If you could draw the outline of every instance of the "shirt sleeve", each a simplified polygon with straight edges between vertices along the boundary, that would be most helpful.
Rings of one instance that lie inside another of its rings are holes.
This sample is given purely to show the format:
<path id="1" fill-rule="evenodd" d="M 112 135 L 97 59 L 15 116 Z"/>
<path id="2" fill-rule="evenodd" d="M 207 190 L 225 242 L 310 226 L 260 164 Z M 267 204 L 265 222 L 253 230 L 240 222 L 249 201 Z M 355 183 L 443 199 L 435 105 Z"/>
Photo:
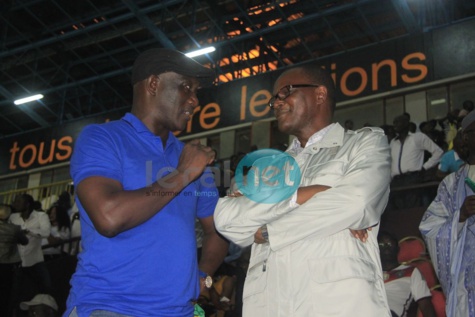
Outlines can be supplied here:
<path id="1" fill-rule="evenodd" d="M 451 276 L 450 272 L 451 268 L 450 264 L 452 260 L 451 255 L 458 238 L 459 224 L 458 220 L 460 211 L 457 209 L 454 210 L 450 203 L 453 202 L 452 194 L 454 190 L 455 174 L 451 174 L 445 177 L 439 186 L 436 198 L 429 206 L 422 218 L 419 228 L 425 241 L 436 272 L 439 280 L 444 289 L 448 289 Z"/>
<path id="2" fill-rule="evenodd" d="M 36 215 L 39 226 L 37 227 L 27 228 L 27 230 L 29 230 L 31 235 L 39 236 L 40 237 L 45 238 L 49 236 L 51 231 L 51 224 L 49 218 L 49 216 L 44 212 L 37 212 Z"/>
<path id="3" fill-rule="evenodd" d="M 381 133 L 368 133 L 362 136 L 347 172 L 337 186 L 318 194 L 302 205 L 292 204 L 292 197 L 275 204 L 266 204 L 253 201 L 244 196 L 236 198 L 226 197 L 219 200 L 215 216 L 215 222 L 218 230 L 225 236 L 237 244 L 244 246 L 251 244 L 254 240 L 254 234 L 262 225 L 267 224 L 271 247 L 275 250 L 312 235 L 318 235 L 327 236 L 349 228 L 358 229 L 363 229 L 377 224 L 388 201 L 390 176 L 390 155 L 386 137 Z"/>
<path id="4" fill-rule="evenodd" d="M 76 141 L 70 164 L 70 172 L 75 184 L 79 184 L 83 180 L 88 177 L 95 176 L 101 176 L 121 181 L 122 177 L 121 162 L 117 148 L 109 134 L 98 124 L 88 126 L 83 129 Z"/>
<path id="5" fill-rule="evenodd" d="M 449 171 L 449 160 L 448 154 L 449 156 L 452 152 L 448 152 L 442 155 L 438 169 L 443 172 L 445 173 Z"/>
<path id="6" fill-rule="evenodd" d="M 430 297 L 431 297 L 431 293 L 426 281 L 423 277 L 419 270 L 415 267 L 411 276 L 411 291 L 415 301 L 417 301 L 423 298 Z"/>
<path id="7" fill-rule="evenodd" d="M 443 150 L 434 142 L 426 135 L 422 133 L 417 133 L 417 138 L 418 146 L 429 152 L 432 156 L 423 164 L 423 168 L 426 170 L 431 168 L 437 165 L 441 158 L 443 154 Z"/>
<path id="8" fill-rule="evenodd" d="M 365 229 L 378 223 L 387 203 L 389 195 L 390 169 L 390 154 L 386 136 L 381 133 L 366 133 L 358 142 L 358 147 L 352 155 L 347 171 L 337 185 L 323 192 L 319 193 L 290 213 L 268 224 L 269 242 L 273 250 L 278 250 L 295 242 L 311 236 L 329 236 L 346 229 Z"/>
<path id="9" fill-rule="evenodd" d="M 282 217 L 285 214 L 295 209 L 296 207 L 292 207 L 290 202 L 291 198 L 275 204 L 269 204 L 261 203 L 251 200 L 245 196 L 239 197 L 225 197 L 219 199 L 215 212 L 215 223 L 216 227 L 221 234 L 238 245 L 244 247 L 250 245 L 254 242 L 254 235 L 260 227 Z"/>

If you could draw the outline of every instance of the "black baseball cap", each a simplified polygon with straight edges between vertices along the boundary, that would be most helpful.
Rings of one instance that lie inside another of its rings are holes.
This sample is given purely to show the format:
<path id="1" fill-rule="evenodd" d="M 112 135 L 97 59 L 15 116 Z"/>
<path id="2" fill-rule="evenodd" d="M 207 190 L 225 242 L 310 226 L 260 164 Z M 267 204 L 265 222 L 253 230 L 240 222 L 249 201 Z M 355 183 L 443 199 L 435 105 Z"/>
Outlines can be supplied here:
<path id="1" fill-rule="evenodd" d="M 143 52 L 138 56 L 133 65 L 131 83 L 134 85 L 154 74 L 157 75 L 167 72 L 174 72 L 181 75 L 196 78 L 199 80 L 202 87 L 209 86 L 212 84 L 215 78 L 215 72 L 211 69 L 205 67 L 191 58 L 180 52 L 172 49 L 164 48 L 154 48 Z"/>

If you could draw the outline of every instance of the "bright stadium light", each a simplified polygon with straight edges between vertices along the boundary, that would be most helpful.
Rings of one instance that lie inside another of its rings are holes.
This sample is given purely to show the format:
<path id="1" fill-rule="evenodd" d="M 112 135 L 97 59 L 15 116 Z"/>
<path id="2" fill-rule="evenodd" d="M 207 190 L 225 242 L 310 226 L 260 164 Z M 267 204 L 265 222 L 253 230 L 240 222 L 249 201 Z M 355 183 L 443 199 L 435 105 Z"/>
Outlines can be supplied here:
<path id="1" fill-rule="evenodd" d="M 186 56 L 191 58 L 194 57 L 205 54 L 216 51 L 215 50 L 215 46 L 214 48 L 213 46 L 204 48 L 194 51 L 190 52 L 185 54 Z"/>
<path id="2" fill-rule="evenodd" d="M 37 94 L 32 96 L 31 96 L 15 100 L 14 103 L 16 105 L 18 105 L 26 103 L 37 100 L 42 99 L 44 96 L 41 94 Z"/>

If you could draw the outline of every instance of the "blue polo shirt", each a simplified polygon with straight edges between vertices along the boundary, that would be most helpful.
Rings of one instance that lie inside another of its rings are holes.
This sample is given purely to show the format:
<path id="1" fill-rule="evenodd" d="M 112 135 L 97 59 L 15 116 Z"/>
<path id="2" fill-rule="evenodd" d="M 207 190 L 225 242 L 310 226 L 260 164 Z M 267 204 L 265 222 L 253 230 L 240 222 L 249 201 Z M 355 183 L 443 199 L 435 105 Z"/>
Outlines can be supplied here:
<path id="1" fill-rule="evenodd" d="M 191 183 L 159 212 L 146 222 L 111 238 L 104 237 L 96 231 L 90 219 L 79 201 L 77 201 L 80 214 L 83 251 L 79 254 L 77 269 L 71 280 L 72 288 L 68 299 L 66 317 L 75 305 L 80 316 L 88 316 L 94 310 L 106 310 L 133 316 L 192 316 L 193 312 L 192 300 L 199 296 L 199 279 L 197 263 L 196 242 L 194 226 L 196 217 L 203 218 L 213 214 L 218 196 L 211 171 L 207 170 L 199 179 Z M 107 123 L 87 126 L 81 133 L 76 142 L 71 162 L 71 175 L 76 185 L 87 177 L 100 176 L 109 178 L 119 181 L 127 191 L 148 186 L 175 168 L 184 145 L 170 133 L 165 148 L 160 137 L 155 136 L 137 117 L 129 113 L 120 120 Z M 147 194 L 157 196 L 168 194 L 151 191 Z"/>

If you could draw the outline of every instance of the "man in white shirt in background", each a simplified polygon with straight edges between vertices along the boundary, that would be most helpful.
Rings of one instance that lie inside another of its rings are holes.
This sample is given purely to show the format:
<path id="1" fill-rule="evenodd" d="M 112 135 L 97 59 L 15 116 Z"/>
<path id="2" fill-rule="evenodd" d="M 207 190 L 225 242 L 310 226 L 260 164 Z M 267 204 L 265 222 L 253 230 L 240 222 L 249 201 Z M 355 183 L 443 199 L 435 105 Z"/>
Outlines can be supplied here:
<path id="1" fill-rule="evenodd" d="M 393 125 L 398 136 L 392 140 L 390 144 L 392 161 L 391 168 L 391 189 L 399 187 L 409 186 L 414 184 L 421 183 L 426 179 L 427 171 L 437 166 L 443 154 L 443 150 L 426 135 L 420 132 L 411 133 L 409 130 L 409 118 L 403 114 L 394 119 Z M 423 198 L 424 193 L 423 190 L 414 190 L 396 191 L 392 191 L 392 197 L 390 200 L 391 207 L 397 209 L 402 209 L 422 206 L 427 205 L 430 201 L 425 202 Z M 429 152 L 431 157 L 424 163 L 424 155 L 425 151 Z"/>
<path id="2" fill-rule="evenodd" d="M 28 244 L 18 246 L 21 259 L 21 276 L 18 283 L 23 283 L 26 277 L 31 278 L 38 288 L 37 293 L 51 294 L 52 288 L 52 284 L 50 276 L 45 264 L 42 248 L 42 239 L 48 237 L 51 230 L 51 226 L 49 218 L 45 212 L 33 210 L 34 201 L 32 196 L 27 194 L 23 194 L 16 197 L 12 205 L 15 212 L 10 217 L 10 222 L 21 227 L 26 234 L 29 240 Z"/>

